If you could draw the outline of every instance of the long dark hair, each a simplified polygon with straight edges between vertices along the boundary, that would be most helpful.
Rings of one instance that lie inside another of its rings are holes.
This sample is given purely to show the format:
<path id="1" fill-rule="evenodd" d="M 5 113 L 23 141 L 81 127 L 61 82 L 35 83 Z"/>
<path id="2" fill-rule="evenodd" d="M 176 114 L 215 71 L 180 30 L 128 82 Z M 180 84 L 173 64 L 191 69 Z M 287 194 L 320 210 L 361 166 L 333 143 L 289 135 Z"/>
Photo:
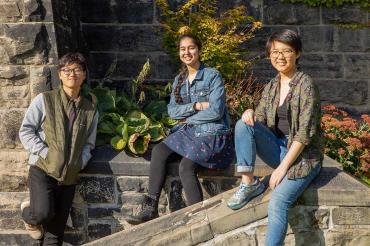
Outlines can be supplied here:
<path id="1" fill-rule="evenodd" d="M 182 64 L 178 75 L 178 81 L 175 89 L 174 92 L 176 103 L 181 104 L 183 101 L 181 97 L 180 92 L 181 87 L 185 80 L 188 76 L 188 70 L 185 64 Z M 198 38 L 195 35 L 191 34 L 182 34 L 178 39 L 177 44 L 178 50 L 180 47 L 180 43 L 183 39 L 188 38 L 192 39 L 193 43 L 197 46 L 200 51 L 202 47 L 200 42 Z"/>
<path id="2" fill-rule="evenodd" d="M 297 32 L 294 31 L 289 29 L 283 29 L 283 30 L 272 33 L 267 42 L 265 47 L 266 55 L 269 56 L 270 54 L 271 47 L 273 42 L 276 41 L 284 43 L 290 46 L 294 49 L 295 53 L 297 54 L 301 53 L 302 49 L 302 42 L 300 37 Z M 299 67 L 299 63 L 298 65 L 299 56 L 296 60 L 296 65 L 298 69 Z"/>

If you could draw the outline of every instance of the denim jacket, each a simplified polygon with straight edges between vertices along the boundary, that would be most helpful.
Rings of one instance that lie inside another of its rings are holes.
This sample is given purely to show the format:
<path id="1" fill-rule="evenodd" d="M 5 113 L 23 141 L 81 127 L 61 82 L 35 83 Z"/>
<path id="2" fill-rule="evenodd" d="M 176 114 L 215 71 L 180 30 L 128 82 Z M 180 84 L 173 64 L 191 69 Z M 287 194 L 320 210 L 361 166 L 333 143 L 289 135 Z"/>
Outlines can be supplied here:
<path id="1" fill-rule="evenodd" d="M 168 105 L 168 112 L 170 117 L 177 120 L 186 119 L 186 125 L 195 127 L 195 136 L 202 136 L 226 134 L 230 134 L 230 121 L 227 108 L 226 107 L 226 102 L 225 89 L 221 75 L 217 70 L 201 65 L 191 86 L 187 80 L 183 83 L 180 89 L 180 94 L 183 100 L 181 104 L 176 103 L 174 92 L 178 82 L 178 75 L 175 79 L 172 90 L 170 102 Z M 206 110 L 197 111 L 193 108 L 196 102 L 209 102 L 209 106 Z"/>

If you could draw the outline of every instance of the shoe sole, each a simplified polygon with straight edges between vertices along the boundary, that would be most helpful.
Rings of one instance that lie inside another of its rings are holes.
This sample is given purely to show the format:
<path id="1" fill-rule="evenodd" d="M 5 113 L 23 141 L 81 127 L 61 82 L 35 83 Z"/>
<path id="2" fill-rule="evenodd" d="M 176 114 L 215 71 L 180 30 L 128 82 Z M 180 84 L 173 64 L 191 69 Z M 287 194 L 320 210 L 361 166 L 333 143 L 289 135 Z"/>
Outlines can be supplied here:
<path id="1" fill-rule="evenodd" d="M 233 210 L 237 210 L 243 207 L 250 201 L 254 198 L 260 195 L 264 192 L 265 188 L 263 184 L 261 184 L 261 191 L 255 190 L 258 191 L 257 194 L 252 195 L 251 197 L 240 204 L 235 205 L 231 205 L 227 204 L 228 207 Z"/>

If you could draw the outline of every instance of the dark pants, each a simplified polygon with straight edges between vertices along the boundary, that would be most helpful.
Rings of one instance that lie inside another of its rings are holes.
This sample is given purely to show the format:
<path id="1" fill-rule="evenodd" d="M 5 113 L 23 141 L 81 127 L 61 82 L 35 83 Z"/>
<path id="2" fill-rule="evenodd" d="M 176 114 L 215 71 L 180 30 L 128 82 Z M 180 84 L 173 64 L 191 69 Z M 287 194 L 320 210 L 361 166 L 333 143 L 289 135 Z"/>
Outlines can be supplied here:
<path id="1" fill-rule="evenodd" d="M 169 148 L 163 142 L 158 144 L 153 148 L 152 152 L 150 168 L 149 185 L 149 195 L 159 197 L 162 188 L 166 177 L 166 163 L 170 155 L 176 153 Z M 179 174 L 180 178 L 185 194 L 186 198 L 186 202 L 188 206 L 194 204 L 203 200 L 203 196 L 201 187 L 199 181 L 197 177 L 197 173 L 198 165 L 189 159 L 182 157 L 179 166 Z"/>
<path id="2" fill-rule="evenodd" d="M 29 172 L 28 184 L 30 192 L 30 207 L 25 209 L 22 214 L 24 221 L 29 224 L 36 225 L 43 225 L 45 232 L 43 241 L 43 245 L 62 245 L 65 227 L 72 204 L 75 191 L 75 185 L 64 186 L 59 184 L 57 180 L 49 176 L 37 166 L 31 166 Z"/>

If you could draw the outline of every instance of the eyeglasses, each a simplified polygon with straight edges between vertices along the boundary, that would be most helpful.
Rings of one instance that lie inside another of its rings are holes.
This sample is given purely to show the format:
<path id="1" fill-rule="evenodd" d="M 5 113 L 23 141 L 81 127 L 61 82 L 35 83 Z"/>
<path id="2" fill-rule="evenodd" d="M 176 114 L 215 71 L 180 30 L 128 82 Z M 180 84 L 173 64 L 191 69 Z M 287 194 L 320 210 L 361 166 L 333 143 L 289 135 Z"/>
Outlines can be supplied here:
<path id="1" fill-rule="evenodd" d="M 72 69 L 65 68 L 60 70 L 65 74 L 63 75 L 68 76 L 72 74 L 73 71 L 75 75 L 78 75 L 82 74 L 84 70 L 81 68 L 77 68 L 79 67 Z"/>
<path id="2" fill-rule="evenodd" d="M 285 58 L 287 58 L 291 57 L 294 53 L 294 51 L 292 50 L 284 50 L 282 51 L 274 50 L 270 52 L 270 56 L 273 58 L 278 58 L 281 53 Z"/>

